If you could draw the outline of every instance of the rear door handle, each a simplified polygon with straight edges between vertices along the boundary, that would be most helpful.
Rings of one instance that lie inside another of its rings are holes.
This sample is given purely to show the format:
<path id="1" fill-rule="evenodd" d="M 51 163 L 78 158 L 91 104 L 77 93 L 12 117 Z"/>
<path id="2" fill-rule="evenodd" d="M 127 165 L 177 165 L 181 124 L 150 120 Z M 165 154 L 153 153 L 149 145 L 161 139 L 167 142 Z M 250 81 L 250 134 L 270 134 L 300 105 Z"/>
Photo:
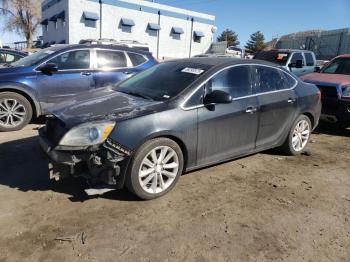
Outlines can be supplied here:
<path id="1" fill-rule="evenodd" d="M 89 72 L 82 72 L 81 75 L 86 76 L 90 76 L 92 74 Z"/>
<path id="2" fill-rule="evenodd" d="M 253 107 L 248 107 L 245 112 L 248 113 L 252 114 L 256 112 L 257 110 L 257 108 Z"/>
<path id="3" fill-rule="evenodd" d="M 292 104 L 297 100 L 290 98 L 286 101 L 290 104 Z"/>
<path id="4" fill-rule="evenodd" d="M 127 75 L 129 75 L 133 74 L 133 72 L 127 71 L 122 72 Z"/>

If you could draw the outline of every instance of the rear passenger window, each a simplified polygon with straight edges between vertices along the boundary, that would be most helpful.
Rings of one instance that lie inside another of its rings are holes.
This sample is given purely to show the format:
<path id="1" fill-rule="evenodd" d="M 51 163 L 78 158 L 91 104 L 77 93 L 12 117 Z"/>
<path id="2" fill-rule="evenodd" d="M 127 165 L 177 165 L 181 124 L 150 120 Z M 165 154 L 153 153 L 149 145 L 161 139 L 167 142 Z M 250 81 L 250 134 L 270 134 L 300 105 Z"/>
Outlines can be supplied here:
<path id="1" fill-rule="evenodd" d="M 238 67 L 233 67 L 225 70 L 220 73 L 212 78 L 208 83 L 208 93 L 217 90 L 221 90 L 226 92 L 230 94 L 234 98 L 246 96 L 253 94 L 252 89 L 250 78 L 250 66 L 236 66 Z"/>
<path id="2" fill-rule="evenodd" d="M 261 66 L 257 66 L 256 69 L 256 84 L 257 92 L 259 93 L 263 93 L 281 90 L 286 89 L 288 89 L 294 86 L 295 82 L 295 81 L 292 77 L 281 71 L 277 69 L 269 67 Z"/>
<path id="3" fill-rule="evenodd" d="M 128 53 L 128 55 L 133 65 L 133 66 L 137 66 L 144 63 L 146 60 L 147 59 L 143 56 L 135 53 Z"/>
<path id="4" fill-rule="evenodd" d="M 304 53 L 305 58 L 306 62 L 306 65 L 309 66 L 313 66 L 315 65 L 313 55 L 310 53 Z"/>
<path id="5" fill-rule="evenodd" d="M 114 51 L 101 50 L 97 50 L 96 52 L 97 56 L 97 64 L 98 68 L 114 68 L 127 67 L 127 60 L 124 52 Z"/>

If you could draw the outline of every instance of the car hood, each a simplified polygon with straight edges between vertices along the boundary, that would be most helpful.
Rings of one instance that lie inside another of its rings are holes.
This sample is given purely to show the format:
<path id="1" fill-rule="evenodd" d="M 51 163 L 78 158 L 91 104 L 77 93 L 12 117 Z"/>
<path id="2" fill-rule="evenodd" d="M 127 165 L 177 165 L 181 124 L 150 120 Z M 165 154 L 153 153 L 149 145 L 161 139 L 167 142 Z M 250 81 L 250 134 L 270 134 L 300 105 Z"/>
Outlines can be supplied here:
<path id="1" fill-rule="evenodd" d="M 350 85 L 350 75 L 331 74 L 317 73 L 314 73 L 310 74 L 300 77 L 303 81 L 311 83 L 320 84 L 325 84 L 344 85 Z"/>
<path id="2" fill-rule="evenodd" d="M 67 127 L 72 127 L 87 122 L 103 120 L 119 121 L 148 114 L 159 111 L 166 106 L 164 102 L 149 100 L 129 95 L 124 93 L 118 92 L 110 88 L 105 88 L 100 90 L 86 93 L 86 94 L 78 96 L 71 100 L 60 104 L 49 110 L 52 114 L 64 122 Z"/>

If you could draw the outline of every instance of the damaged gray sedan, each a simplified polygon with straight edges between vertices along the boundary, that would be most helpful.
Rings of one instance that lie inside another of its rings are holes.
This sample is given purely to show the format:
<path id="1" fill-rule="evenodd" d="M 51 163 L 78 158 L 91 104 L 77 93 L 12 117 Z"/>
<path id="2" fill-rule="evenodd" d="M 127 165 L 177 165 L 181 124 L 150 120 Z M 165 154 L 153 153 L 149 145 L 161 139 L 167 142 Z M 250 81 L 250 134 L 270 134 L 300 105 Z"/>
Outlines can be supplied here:
<path id="1" fill-rule="evenodd" d="M 265 62 L 223 58 L 197 58 L 166 62 L 148 69 L 116 86 L 89 93 L 52 110 L 52 117 L 48 118 L 46 126 L 40 130 L 40 144 L 50 158 L 49 168 L 51 178 L 61 179 L 67 176 L 85 176 L 93 185 L 108 189 L 119 189 L 125 187 L 142 199 L 152 199 L 162 196 L 171 190 L 184 172 L 215 164 L 279 146 L 292 155 L 300 154 L 306 147 L 312 131 L 318 124 L 321 109 L 320 94 L 316 86 L 302 82 L 285 70 Z"/>

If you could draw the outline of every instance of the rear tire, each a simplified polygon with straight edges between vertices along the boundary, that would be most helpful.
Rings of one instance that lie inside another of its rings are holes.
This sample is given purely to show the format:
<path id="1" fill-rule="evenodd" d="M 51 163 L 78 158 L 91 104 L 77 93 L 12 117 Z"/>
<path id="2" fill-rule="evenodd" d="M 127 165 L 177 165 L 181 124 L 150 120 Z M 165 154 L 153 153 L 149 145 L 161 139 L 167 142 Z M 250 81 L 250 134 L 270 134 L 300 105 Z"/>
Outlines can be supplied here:
<path id="1" fill-rule="evenodd" d="M 300 115 L 293 124 L 291 129 L 285 142 L 281 148 L 284 152 L 290 155 L 298 155 L 302 153 L 305 149 L 310 139 L 310 137 L 312 130 L 312 125 L 310 120 L 307 116 L 303 115 Z"/>
<path id="2" fill-rule="evenodd" d="M 157 138 L 148 141 L 145 143 L 138 149 L 133 158 L 128 171 L 126 179 L 126 187 L 133 193 L 143 200 L 149 200 L 157 198 L 166 194 L 174 188 L 183 171 L 184 165 L 183 153 L 182 153 L 181 149 L 177 143 L 170 139 L 164 138 Z"/>
<path id="3" fill-rule="evenodd" d="M 11 92 L 4 92 L 0 94 L 0 132 L 7 132 L 21 130 L 31 121 L 33 112 L 32 107 L 29 101 L 23 96 L 17 93 Z"/>

